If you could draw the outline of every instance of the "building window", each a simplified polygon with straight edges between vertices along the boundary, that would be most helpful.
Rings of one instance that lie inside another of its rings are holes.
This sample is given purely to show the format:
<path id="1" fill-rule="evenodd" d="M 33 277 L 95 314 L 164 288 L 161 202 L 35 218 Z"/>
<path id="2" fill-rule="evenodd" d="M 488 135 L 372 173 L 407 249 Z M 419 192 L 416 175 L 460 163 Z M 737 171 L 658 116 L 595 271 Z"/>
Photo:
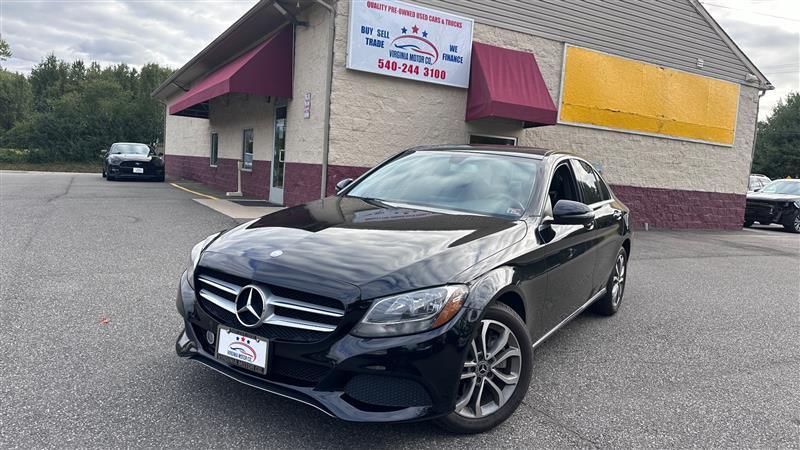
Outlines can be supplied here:
<path id="1" fill-rule="evenodd" d="M 511 137 L 494 136 L 486 135 L 470 135 L 470 144 L 478 144 L 501 145 L 516 145 L 518 139 Z"/>
<path id="2" fill-rule="evenodd" d="M 253 128 L 243 129 L 243 139 L 242 162 L 242 170 L 252 170 L 253 158 Z"/>
<path id="3" fill-rule="evenodd" d="M 210 166 L 216 167 L 218 163 L 218 133 L 212 133 L 211 136 L 210 160 Z"/>

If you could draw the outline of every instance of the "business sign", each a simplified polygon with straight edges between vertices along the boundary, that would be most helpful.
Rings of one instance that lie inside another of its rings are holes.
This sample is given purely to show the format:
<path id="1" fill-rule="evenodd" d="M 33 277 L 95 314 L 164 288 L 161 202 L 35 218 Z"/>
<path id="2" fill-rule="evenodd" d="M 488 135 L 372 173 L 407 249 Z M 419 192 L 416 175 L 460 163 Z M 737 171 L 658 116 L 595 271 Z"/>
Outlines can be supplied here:
<path id="1" fill-rule="evenodd" d="M 350 4 L 347 68 L 391 76 L 465 88 L 469 86 L 473 20 L 426 8 L 395 1 L 352 0 Z"/>

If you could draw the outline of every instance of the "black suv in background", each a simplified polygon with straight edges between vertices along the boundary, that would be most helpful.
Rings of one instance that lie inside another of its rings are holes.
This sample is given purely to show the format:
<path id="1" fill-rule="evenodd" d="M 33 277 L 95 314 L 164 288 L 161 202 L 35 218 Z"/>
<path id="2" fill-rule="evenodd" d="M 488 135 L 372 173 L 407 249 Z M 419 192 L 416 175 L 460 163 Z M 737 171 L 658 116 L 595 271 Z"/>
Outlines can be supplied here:
<path id="1" fill-rule="evenodd" d="M 761 188 L 759 192 L 751 192 L 747 193 L 744 226 L 749 228 L 755 222 L 765 225 L 773 223 L 781 224 L 788 231 L 800 233 L 800 180 L 792 179 L 775 180 Z"/>
<path id="2" fill-rule="evenodd" d="M 589 163 L 569 154 L 522 147 L 441 146 L 412 148 L 397 155 L 355 180 L 340 181 L 335 196 L 286 209 L 207 238 L 192 249 L 187 270 L 182 275 L 176 301 L 185 326 L 175 344 L 178 355 L 196 360 L 240 382 L 308 404 L 328 414 L 349 421 L 389 422 L 433 419 L 447 430 L 464 433 L 483 432 L 506 420 L 523 401 L 532 375 L 532 350 L 588 306 L 603 315 L 616 314 L 624 295 L 631 244 L 629 212 Z"/>

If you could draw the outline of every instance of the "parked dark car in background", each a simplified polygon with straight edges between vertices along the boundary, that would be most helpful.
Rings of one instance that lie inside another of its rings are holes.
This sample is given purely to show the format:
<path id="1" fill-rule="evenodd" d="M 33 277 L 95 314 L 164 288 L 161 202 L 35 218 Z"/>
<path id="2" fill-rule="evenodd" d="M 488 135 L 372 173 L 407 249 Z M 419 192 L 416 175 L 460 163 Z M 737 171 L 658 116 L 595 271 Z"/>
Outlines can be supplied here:
<path id="1" fill-rule="evenodd" d="M 102 176 L 111 181 L 124 178 L 143 178 L 164 181 L 165 169 L 163 154 L 157 153 L 148 145 L 139 143 L 128 143 L 122 142 L 113 144 L 110 149 L 100 151 L 104 158 Z"/>
<path id="2" fill-rule="evenodd" d="M 744 226 L 749 228 L 755 222 L 765 225 L 774 223 L 781 224 L 788 231 L 800 233 L 800 180 L 792 179 L 781 179 L 773 181 L 765 186 L 758 192 L 747 193 Z"/>
<path id="3" fill-rule="evenodd" d="M 748 192 L 757 192 L 763 188 L 763 187 L 771 182 L 771 179 L 764 175 L 760 174 L 751 174 L 749 177 Z"/>
<path id="4" fill-rule="evenodd" d="M 446 430 L 463 433 L 483 432 L 503 422 L 514 412 L 526 394 L 532 374 L 532 349 L 589 306 L 602 315 L 616 314 L 624 294 L 631 243 L 628 211 L 588 162 L 568 154 L 522 147 L 439 146 L 414 148 L 399 154 L 354 181 L 347 179 L 337 183 L 338 195 L 283 210 L 209 237 L 192 248 L 187 269 L 181 277 L 176 303 L 185 325 L 176 343 L 177 354 L 200 362 L 240 382 L 308 404 L 332 416 L 351 421 L 388 422 L 433 419 Z"/>

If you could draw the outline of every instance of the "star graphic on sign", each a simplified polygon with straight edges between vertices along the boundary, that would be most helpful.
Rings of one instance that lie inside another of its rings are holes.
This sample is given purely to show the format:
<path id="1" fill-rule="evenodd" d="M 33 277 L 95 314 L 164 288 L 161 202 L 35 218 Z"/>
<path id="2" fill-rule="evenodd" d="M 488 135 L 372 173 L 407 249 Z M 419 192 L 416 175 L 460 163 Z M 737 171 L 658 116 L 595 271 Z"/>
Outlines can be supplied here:
<path id="1" fill-rule="evenodd" d="M 417 34 L 418 34 L 419 29 L 415 24 L 412 28 L 412 33 Z"/>
<path id="2" fill-rule="evenodd" d="M 407 29 L 404 27 L 402 27 L 401 30 L 402 34 L 406 34 L 407 33 Z"/>
<path id="3" fill-rule="evenodd" d="M 422 35 L 423 37 L 427 37 L 428 35 L 427 31 L 423 31 Z"/>

